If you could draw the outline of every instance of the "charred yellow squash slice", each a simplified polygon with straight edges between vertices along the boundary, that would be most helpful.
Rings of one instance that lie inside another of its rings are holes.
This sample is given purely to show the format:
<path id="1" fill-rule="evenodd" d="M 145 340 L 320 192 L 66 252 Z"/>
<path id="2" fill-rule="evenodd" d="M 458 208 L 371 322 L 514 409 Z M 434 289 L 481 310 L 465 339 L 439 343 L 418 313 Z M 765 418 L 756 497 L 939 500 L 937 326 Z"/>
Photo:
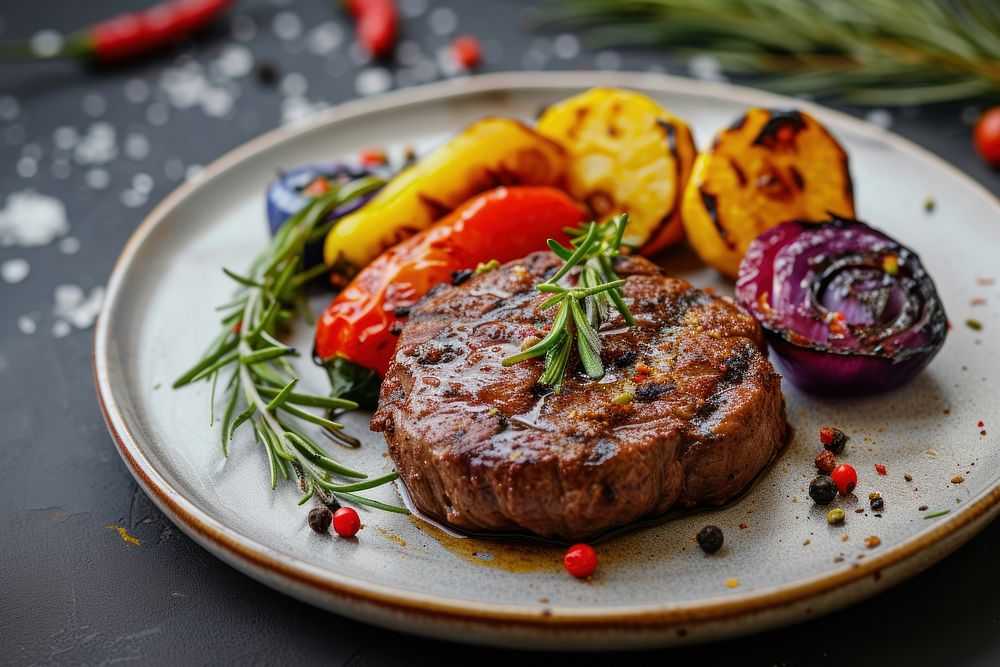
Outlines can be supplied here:
<path id="1" fill-rule="evenodd" d="M 342 218 L 326 237 L 324 244 L 324 260 L 336 274 L 350 277 L 389 247 L 427 227 L 465 201 L 477 194 L 501 185 L 542 185 L 561 186 L 566 164 L 566 154 L 558 144 L 518 121 L 504 118 L 486 118 L 472 124 L 448 142 L 434 150 L 400 173 L 361 209 Z"/>
<path id="2" fill-rule="evenodd" d="M 597 220 L 626 211 L 631 219 L 623 242 L 647 254 L 651 254 L 682 238 L 683 231 L 679 216 L 680 199 L 696 155 L 693 139 L 687 124 L 644 95 L 619 89 L 595 88 L 549 107 L 538 120 L 537 131 L 564 147 L 570 157 L 566 177 L 568 192 L 576 199 L 587 204 Z"/>
<path id="3" fill-rule="evenodd" d="M 688 240 L 702 260 L 727 276 L 735 279 L 742 258 L 750 242 L 765 230 L 790 220 L 823 221 L 834 215 L 853 219 L 855 215 L 853 192 L 846 151 L 817 120 L 798 110 L 782 111 L 752 108 L 734 124 L 717 135 L 710 149 L 698 155 L 693 174 L 684 191 L 681 215 Z"/>

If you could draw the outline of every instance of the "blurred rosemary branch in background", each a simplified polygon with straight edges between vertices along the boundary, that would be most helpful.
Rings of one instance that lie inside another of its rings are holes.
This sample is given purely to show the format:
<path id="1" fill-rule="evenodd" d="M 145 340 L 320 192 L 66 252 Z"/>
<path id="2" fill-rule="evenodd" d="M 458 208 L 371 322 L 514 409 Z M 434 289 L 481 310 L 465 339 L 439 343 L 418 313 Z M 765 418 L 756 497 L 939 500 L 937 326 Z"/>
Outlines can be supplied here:
<path id="1" fill-rule="evenodd" d="M 969 99 L 1000 100 L 1000 0 L 554 0 L 545 14 L 545 23 L 579 28 L 595 45 L 664 45 L 675 55 L 712 54 L 728 72 L 761 74 L 758 85 L 780 93 L 836 98 L 846 102 L 870 105 L 908 105 Z"/>

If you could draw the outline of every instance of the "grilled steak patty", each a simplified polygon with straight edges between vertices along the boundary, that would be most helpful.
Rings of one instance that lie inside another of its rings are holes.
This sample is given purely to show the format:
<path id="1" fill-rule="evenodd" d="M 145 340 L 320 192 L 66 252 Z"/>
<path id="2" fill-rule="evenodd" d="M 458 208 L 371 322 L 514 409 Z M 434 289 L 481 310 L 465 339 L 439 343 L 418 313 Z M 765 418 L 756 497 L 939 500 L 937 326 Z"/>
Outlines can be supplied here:
<path id="1" fill-rule="evenodd" d="M 615 268 L 626 281 L 623 292 L 638 324 L 628 329 L 616 312 L 601 332 L 607 376 L 598 383 L 581 374 L 574 350 L 561 393 L 552 393 L 536 383 L 544 367 L 540 358 L 504 368 L 500 361 L 537 340 L 555 312 L 535 310 L 546 297 L 533 288 L 562 265 L 557 257 L 548 252 L 533 254 L 455 286 L 439 285 L 412 309 L 383 386 L 371 429 L 385 434 L 389 452 L 417 508 L 458 528 L 481 531 L 525 530 L 547 538 L 582 539 L 676 505 L 721 504 L 741 491 L 784 445 L 786 424 L 780 380 L 768 360 L 761 330 L 752 318 L 729 300 L 708 296 L 682 280 L 666 277 L 656 265 L 637 257 L 619 257 Z M 612 401 L 633 383 L 634 401 L 620 406 Z"/>

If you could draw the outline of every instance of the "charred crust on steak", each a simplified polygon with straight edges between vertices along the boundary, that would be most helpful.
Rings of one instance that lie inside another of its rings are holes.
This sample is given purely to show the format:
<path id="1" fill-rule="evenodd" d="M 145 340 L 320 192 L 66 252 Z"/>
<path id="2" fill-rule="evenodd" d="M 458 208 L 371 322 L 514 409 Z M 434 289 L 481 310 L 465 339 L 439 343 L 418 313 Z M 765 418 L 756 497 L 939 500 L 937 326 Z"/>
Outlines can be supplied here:
<path id="1" fill-rule="evenodd" d="M 739 494 L 785 445 L 786 425 L 780 379 L 769 363 L 761 330 L 751 317 L 729 300 L 709 296 L 641 258 L 620 256 L 615 267 L 625 280 L 624 296 L 638 323 L 630 328 L 614 313 L 602 329 L 607 375 L 597 383 L 583 375 L 573 354 L 560 394 L 536 383 L 544 367 L 541 359 L 503 367 L 499 362 L 549 326 L 553 312 L 536 310 L 545 297 L 532 287 L 562 264 L 552 253 L 536 253 L 454 286 L 445 283 L 412 307 L 384 383 L 371 429 L 384 433 L 391 456 L 416 508 L 461 529 L 479 532 L 527 531 L 548 538 L 578 541 L 675 507 L 722 503 Z M 635 400 L 622 406 L 611 400 L 629 385 Z M 641 363 L 642 382 L 631 383 Z"/>
<path id="2" fill-rule="evenodd" d="M 674 391 L 676 388 L 673 384 L 663 383 L 644 383 L 637 388 L 634 395 L 634 399 L 638 401 L 651 401 L 655 400 L 664 394 Z"/>

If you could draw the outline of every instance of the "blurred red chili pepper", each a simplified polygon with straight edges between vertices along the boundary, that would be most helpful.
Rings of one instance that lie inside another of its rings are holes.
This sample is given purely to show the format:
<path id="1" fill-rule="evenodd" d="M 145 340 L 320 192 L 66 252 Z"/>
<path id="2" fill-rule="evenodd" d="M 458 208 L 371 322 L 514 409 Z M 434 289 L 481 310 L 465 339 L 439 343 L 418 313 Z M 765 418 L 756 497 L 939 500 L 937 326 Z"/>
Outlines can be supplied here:
<path id="1" fill-rule="evenodd" d="M 235 0 L 169 0 L 139 12 L 121 14 L 69 35 L 60 49 L 50 54 L 33 53 L 28 44 L 10 43 L 0 46 L 0 55 L 8 57 L 55 58 L 87 56 L 101 62 L 121 61 L 143 53 L 152 51 L 180 40 L 213 22 Z"/>
<path id="2" fill-rule="evenodd" d="M 346 0 L 346 6 L 355 21 L 355 29 L 358 42 L 372 55 L 376 57 L 385 56 L 391 52 L 395 44 L 397 38 L 399 19 L 398 9 L 394 0 Z"/>
<path id="3" fill-rule="evenodd" d="M 451 280 L 454 273 L 493 260 L 505 262 L 519 258 L 532 251 L 545 249 L 547 238 L 566 239 L 564 228 L 574 226 L 584 218 L 580 207 L 562 191 L 550 187 L 518 186 L 496 188 L 470 199 L 429 228 L 389 249 L 361 271 L 328 307 L 318 322 L 314 349 L 317 356 L 325 361 L 338 356 L 385 375 L 396 344 L 393 327 L 408 315 L 408 308 L 436 284 Z"/>
<path id="4" fill-rule="evenodd" d="M 235 0 L 172 0 L 154 6 L 142 12 L 123 14 L 97 24 L 89 30 L 94 57 L 103 61 L 120 60 L 173 43 L 208 25 L 218 17 Z"/>

